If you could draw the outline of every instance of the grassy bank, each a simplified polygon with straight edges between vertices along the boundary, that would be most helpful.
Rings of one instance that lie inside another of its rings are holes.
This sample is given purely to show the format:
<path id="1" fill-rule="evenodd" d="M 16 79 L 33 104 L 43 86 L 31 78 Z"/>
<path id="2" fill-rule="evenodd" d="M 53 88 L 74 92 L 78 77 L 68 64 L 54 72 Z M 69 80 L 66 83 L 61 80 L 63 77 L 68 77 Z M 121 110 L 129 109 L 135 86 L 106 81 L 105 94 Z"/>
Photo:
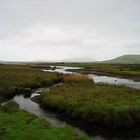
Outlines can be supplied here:
<path id="1" fill-rule="evenodd" d="M 137 126 L 137 128 L 140 124 L 140 91 L 138 90 L 122 87 L 113 86 L 107 85 L 101 85 L 95 84 L 85 76 L 68 75 L 64 75 L 64 84 L 62 85 L 53 87 L 49 92 L 43 92 L 39 98 L 40 105 L 45 108 L 49 108 L 64 112 L 69 116 L 75 119 L 81 120 L 82 121 L 91 125 L 95 125 L 95 123 L 98 127 L 100 125 L 105 127 L 120 128 L 131 128 Z"/>
<path id="2" fill-rule="evenodd" d="M 13 102 L 10 102 L 4 106 L 0 106 L 0 139 L 3 140 L 29 140 L 27 139 L 34 140 L 88 140 L 90 139 L 85 136 L 81 136 L 74 131 L 71 127 L 67 126 L 61 127 L 51 126 L 46 120 L 37 118 L 36 116 L 25 111 L 19 110 L 17 104 Z"/>
<path id="3" fill-rule="evenodd" d="M 38 88 L 44 86 L 48 86 L 59 82 L 62 81 L 62 75 L 57 73 L 54 73 L 44 72 L 38 69 L 35 69 L 28 66 L 16 65 L 0 65 L 0 98 L 6 97 L 4 98 L 9 98 L 15 95 L 15 94 L 19 94 L 24 93 L 22 94 L 27 94 L 27 95 L 31 93 L 32 89 Z"/>

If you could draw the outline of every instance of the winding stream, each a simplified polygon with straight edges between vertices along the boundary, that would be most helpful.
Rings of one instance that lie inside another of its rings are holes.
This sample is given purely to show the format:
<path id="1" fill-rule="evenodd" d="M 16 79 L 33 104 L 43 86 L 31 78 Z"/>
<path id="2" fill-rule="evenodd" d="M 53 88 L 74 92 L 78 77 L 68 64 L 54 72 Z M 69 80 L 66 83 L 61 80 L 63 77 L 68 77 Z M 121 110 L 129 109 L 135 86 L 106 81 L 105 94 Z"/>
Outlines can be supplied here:
<path id="1" fill-rule="evenodd" d="M 50 111 L 47 111 L 43 109 L 36 103 L 31 100 L 31 98 L 36 96 L 40 95 L 40 92 L 45 89 L 49 91 L 49 88 L 41 88 L 32 93 L 32 94 L 30 98 L 24 98 L 23 95 L 19 95 L 15 96 L 12 100 L 19 104 L 20 108 L 32 113 L 40 117 L 47 119 L 52 125 L 56 125 L 60 127 L 62 127 L 67 124 L 71 125 L 72 124 L 67 121 L 60 119 L 61 115 Z M 134 88 L 140 89 L 140 82 L 136 82 L 132 80 L 119 78 L 106 76 L 100 76 L 92 74 L 89 74 L 89 77 L 94 80 L 95 83 L 103 83 L 119 85 L 123 85 Z M 66 74 L 67 73 L 72 73 L 74 72 L 65 71 L 68 69 L 79 69 L 79 67 L 74 67 L 76 68 L 70 67 L 56 67 L 56 69 L 54 70 L 44 70 L 42 71 L 58 72 Z M 118 138 L 114 137 L 112 138 L 108 138 L 104 137 L 99 134 L 94 136 L 94 133 L 91 137 L 90 135 L 91 140 L 125 140 L 121 138 Z M 72 126 L 78 133 L 83 134 L 87 134 L 87 135 L 89 134 L 84 131 L 85 130 L 81 130 L 77 125 L 77 127 L 72 125 Z M 131 140 L 136 140 L 140 140 L 140 138 L 136 139 L 135 138 L 133 139 L 131 137 Z M 78 73 L 73 73 L 76 74 Z"/>
<path id="2" fill-rule="evenodd" d="M 22 95 L 18 95 L 14 96 L 13 101 L 14 101 L 18 104 L 19 104 L 20 109 L 22 109 L 32 113 L 38 116 L 38 117 L 42 117 L 47 119 L 51 124 L 60 126 L 64 126 L 65 124 L 65 122 L 59 121 L 59 118 L 58 120 L 55 114 L 48 111 L 46 111 L 39 106 L 40 105 L 36 103 L 31 100 L 31 98 L 35 97 L 36 96 L 41 95 L 38 93 L 40 93 L 42 89 L 39 89 L 33 93 L 32 94 L 30 98 L 24 98 L 24 96 Z M 46 91 L 48 88 L 45 88 Z"/>
<path id="3" fill-rule="evenodd" d="M 17 95 L 13 97 L 15 98 L 11 99 L 18 104 L 20 109 L 22 109 L 34 114 L 39 117 L 46 119 L 47 121 L 53 125 L 57 126 L 62 127 L 67 124 L 67 122 L 59 118 L 62 118 L 60 114 L 52 112 L 48 110 L 45 110 L 39 106 L 39 104 L 32 101 L 31 98 L 35 97 L 36 96 L 40 95 L 40 92 L 43 90 L 47 91 L 48 90 L 49 92 L 49 88 L 41 88 L 37 90 L 33 93 L 32 94 L 30 98 L 24 98 L 24 96 L 22 95 Z M 87 134 L 83 131 L 78 127 L 74 127 L 75 131 L 80 134 Z"/>

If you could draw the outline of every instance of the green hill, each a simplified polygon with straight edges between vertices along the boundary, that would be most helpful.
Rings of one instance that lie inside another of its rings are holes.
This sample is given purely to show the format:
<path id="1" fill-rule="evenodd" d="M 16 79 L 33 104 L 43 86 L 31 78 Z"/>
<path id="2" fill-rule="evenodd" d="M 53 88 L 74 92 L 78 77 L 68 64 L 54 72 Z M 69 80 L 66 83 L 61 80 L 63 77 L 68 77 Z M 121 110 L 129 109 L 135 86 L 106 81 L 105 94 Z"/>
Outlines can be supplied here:
<path id="1" fill-rule="evenodd" d="M 108 61 L 105 61 L 105 63 L 113 63 L 126 64 L 140 64 L 140 55 L 124 55 L 119 57 L 118 57 Z"/>

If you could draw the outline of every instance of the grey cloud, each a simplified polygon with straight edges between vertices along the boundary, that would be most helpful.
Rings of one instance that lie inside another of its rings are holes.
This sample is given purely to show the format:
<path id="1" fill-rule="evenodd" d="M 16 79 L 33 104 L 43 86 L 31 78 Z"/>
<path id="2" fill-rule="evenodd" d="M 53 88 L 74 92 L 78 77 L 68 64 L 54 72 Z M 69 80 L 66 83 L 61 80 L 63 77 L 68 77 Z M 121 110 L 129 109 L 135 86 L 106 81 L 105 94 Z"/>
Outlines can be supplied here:
<path id="1" fill-rule="evenodd" d="M 18 55 L 16 51 L 20 51 L 27 50 L 33 59 L 44 57 L 41 59 L 58 59 L 61 57 L 60 59 L 73 57 L 81 57 L 79 56 L 88 57 L 95 57 L 95 59 L 105 59 L 117 56 L 118 55 L 130 53 L 140 53 L 140 46 L 139 48 L 140 40 L 140 7 L 139 9 L 140 1 L 138 0 L 58 0 L 11 0 L 0 0 L 0 59 L 18 59 L 20 60 L 20 56 L 15 56 Z M 36 54 L 38 52 L 43 53 L 42 50 L 50 52 L 51 55 L 48 54 L 48 56 Z M 55 48 L 64 52 L 62 56 L 57 53 L 53 52 Z M 8 54 L 7 50 L 13 50 L 16 52 L 9 53 Z M 22 60 L 31 58 L 29 57 L 23 57 Z M 43 31 L 47 28 L 50 31 Z M 34 55 L 30 52 L 35 52 L 35 55 Z M 61 30 L 57 32 L 57 28 Z M 7 57 L 7 55 L 11 55 L 11 57 Z M 102 57 L 99 55 L 102 53 Z M 39 24 L 39 28 L 37 27 Z"/>

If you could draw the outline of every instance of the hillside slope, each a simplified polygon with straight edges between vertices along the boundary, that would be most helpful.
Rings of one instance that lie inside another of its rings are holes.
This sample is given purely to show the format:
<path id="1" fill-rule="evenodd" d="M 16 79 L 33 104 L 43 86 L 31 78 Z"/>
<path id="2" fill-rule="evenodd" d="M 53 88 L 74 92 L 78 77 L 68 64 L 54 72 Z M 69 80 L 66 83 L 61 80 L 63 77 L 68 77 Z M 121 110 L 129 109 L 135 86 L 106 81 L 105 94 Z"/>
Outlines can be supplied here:
<path id="1" fill-rule="evenodd" d="M 140 55 L 124 55 L 119 57 L 118 57 L 108 61 L 105 61 L 105 63 L 114 63 L 127 64 L 140 64 Z"/>

